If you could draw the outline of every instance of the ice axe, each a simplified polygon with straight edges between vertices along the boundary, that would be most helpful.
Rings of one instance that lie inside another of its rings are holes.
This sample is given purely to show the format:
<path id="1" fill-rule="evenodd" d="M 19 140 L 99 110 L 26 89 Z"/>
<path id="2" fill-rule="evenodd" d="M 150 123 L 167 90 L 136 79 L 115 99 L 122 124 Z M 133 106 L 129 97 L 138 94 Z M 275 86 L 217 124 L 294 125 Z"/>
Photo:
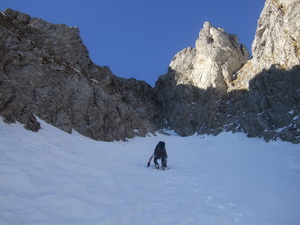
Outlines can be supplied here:
<path id="1" fill-rule="evenodd" d="M 151 156 L 147 164 L 147 169 L 150 165 L 151 161 L 153 157 L 154 156 Z"/>

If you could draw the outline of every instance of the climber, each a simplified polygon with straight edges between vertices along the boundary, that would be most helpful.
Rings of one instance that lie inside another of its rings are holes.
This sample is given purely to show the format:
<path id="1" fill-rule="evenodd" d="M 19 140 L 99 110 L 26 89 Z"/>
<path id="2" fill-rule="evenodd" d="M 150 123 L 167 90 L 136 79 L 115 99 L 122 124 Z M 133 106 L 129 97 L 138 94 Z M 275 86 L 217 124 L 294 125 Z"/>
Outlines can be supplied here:
<path id="1" fill-rule="evenodd" d="M 149 167 L 152 159 L 153 157 L 154 159 L 155 168 L 158 169 L 160 168 L 159 163 L 158 164 L 157 160 L 161 159 L 161 169 L 164 170 L 168 168 L 167 165 L 167 159 L 168 157 L 165 146 L 165 142 L 161 141 L 159 141 L 159 142 L 156 146 L 153 154 L 150 158 L 147 165 L 147 169 Z"/>

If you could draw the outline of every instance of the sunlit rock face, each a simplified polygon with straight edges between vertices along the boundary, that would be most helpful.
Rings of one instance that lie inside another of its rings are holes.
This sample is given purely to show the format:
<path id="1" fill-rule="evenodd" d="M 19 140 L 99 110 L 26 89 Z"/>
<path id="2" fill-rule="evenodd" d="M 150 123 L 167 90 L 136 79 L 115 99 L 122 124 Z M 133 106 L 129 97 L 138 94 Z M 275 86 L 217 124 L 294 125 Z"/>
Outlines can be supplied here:
<path id="1" fill-rule="evenodd" d="M 213 27 L 209 22 L 205 22 L 204 25 L 199 34 L 199 38 L 197 39 L 195 48 L 190 47 L 183 50 L 175 56 L 170 64 L 170 69 L 176 73 L 175 79 L 177 84 L 187 84 L 206 90 L 209 88 L 213 88 L 226 91 L 229 83 L 233 80 L 233 76 L 246 62 L 249 58 L 249 54 L 244 45 L 240 44 L 236 35 L 232 34 L 228 34 L 221 28 Z"/>
<path id="2" fill-rule="evenodd" d="M 231 85 L 230 90 L 245 88 L 245 89 L 249 89 L 249 81 L 252 79 L 263 70 L 269 69 L 273 66 L 283 70 L 289 70 L 300 64 L 300 0 L 267 0 L 259 19 L 254 41 L 252 45 L 252 51 L 253 57 L 237 74 L 237 78 Z"/>

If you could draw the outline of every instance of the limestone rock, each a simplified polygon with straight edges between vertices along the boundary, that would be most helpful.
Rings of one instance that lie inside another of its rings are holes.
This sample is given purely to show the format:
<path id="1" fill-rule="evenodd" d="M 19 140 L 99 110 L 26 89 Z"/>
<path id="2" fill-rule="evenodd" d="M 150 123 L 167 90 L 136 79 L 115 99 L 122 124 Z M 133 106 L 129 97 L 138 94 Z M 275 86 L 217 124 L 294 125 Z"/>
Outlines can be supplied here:
<path id="1" fill-rule="evenodd" d="M 300 1 L 298 0 L 266 0 L 265 6 L 260 16 L 254 42 L 253 41 L 252 48 L 253 57 L 237 74 L 237 78 L 230 86 L 230 90 L 240 89 L 244 88 L 249 89 L 249 81 L 252 79 L 263 70 L 268 70 L 271 66 L 275 65 L 279 68 L 285 70 L 289 70 L 300 64 Z"/>
<path id="2" fill-rule="evenodd" d="M 244 65 L 248 57 L 248 53 L 238 43 L 236 38 L 232 35 L 228 35 L 220 28 L 215 28 L 206 22 L 196 43 L 196 48 L 186 48 L 175 56 L 166 75 L 160 77 L 156 84 L 159 99 L 162 103 L 166 121 L 166 126 L 183 136 L 191 135 L 195 133 L 216 135 L 223 131 L 244 132 L 250 137 L 260 137 L 267 141 L 280 139 L 294 143 L 300 143 L 300 78 L 299 45 L 300 36 L 299 7 L 300 2 L 292 0 L 287 1 L 273 0 L 267 0 L 265 7 L 261 15 L 256 33 L 255 40 L 252 46 L 253 58 Z"/>
<path id="3" fill-rule="evenodd" d="M 127 80 L 116 77 L 108 67 L 101 67 L 94 64 L 89 58 L 89 54 L 80 37 L 78 28 L 70 28 L 63 24 L 55 25 L 37 18 L 32 18 L 28 15 L 8 9 L 0 14 L 0 115 L 8 122 L 13 122 L 17 120 L 25 124 L 26 128 L 36 131 L 39 129 L 39 124 L 35 119 L 34 115 L 67 132 L 72 132 L 73 129 L 84 135 L 100 140 L 108 141 L 115 140 L 122 140 L 136 136 L 144 136 L 148 133 L 157 130 L 160 119 L 160 115 L 156 95 L 148 84 L 133 79 Z"/>
<path id="4" fill-rule="evenodd" d="M 170 64 L 170 69 L 176 72 L 175 79 L 177 84 L 188 84 L 205 90 L 211 87 L 219 90 L 226 91 L 229 83 L 233 80 L 233 76 L 246 62 L 249 58 L 249 54 L 244 45 L 240 44 L 236 35 L 228 34 L 221 28 L 214 28 L 209 22 L 205 22 L 203 29 L 199 32 L 199 37 L 196 42 L 196 47 L 194 48 L 189 47 L 180 52 L 175 56 Z"/>
<path id="5" fill-rule="evenodd" d="M 250 137 L 260 137 L 267 141 L 280 139 L 294 143 L 300 143 L 300 112 L 299 13 L 299 0 L 267 0 L 259 21 L 254 42 L 252 46 L 253 58 L 249 60 L 249 54 L 244 46 L 239 43 L 236 35 L 228 34 L 222 29 L 214 27 L 206 21 L 194 48 L 187 48 L 178 53 L 171 62 L 168 73 L 159 78 L 154 89 L 144 82 L 133 79 L 123 79 L 114 75 L 108 67 L 95 65 L 90 59 L 88 51 L 82 43 L 78 28 L 70 28 L 64 25 L 55 25 L 19 12 L 8 9 L 0 14 L 0 114 L 6 122 L 21 121 L 27 129 L 37 131 L 40 127 L 35 115 L 67 132 L 77 131 L 82 134 L 98 140 L 123 140 L 137 135 L 144 136 L 161 128 L 173 129 L 182 136 L 191 135 L 195 133 L 216 135 L 223 131 L 244 132 Z"/>

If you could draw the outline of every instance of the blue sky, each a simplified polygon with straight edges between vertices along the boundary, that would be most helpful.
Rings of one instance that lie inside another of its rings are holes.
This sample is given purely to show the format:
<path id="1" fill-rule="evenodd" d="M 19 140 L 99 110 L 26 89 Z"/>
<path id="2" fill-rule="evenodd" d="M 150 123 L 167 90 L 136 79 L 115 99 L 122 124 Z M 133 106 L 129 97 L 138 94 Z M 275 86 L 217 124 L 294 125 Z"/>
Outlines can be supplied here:
<path id="1" fill-rule="evenodd" d="M 1 10 L 11 8 L 45 20 L 52 23 L 59 24 L 63 23 L 69 26 L 79 26 L 81 38 L 88 49 L 93 62 L 100 66 L 108 66 L 116 76 L 128 78 L 134 77 L 139 80 L 143 80 L 153 86 L 159 76 L 166 73 L 170 62 L 176 53 L 189 46 L 194 47 L 200 30 L 205 21 L 210 21 L 213 26 L 223 28 L 226 32 L 237 34 L 241 42 L 250 50 L 254 37 L 258 19 L 264 5 L 265 0 L 209 0 L 205 1 L 197 0 L 87 0 L 53 0 L 49 1 L 41 0 L 1 0 Z"/>

